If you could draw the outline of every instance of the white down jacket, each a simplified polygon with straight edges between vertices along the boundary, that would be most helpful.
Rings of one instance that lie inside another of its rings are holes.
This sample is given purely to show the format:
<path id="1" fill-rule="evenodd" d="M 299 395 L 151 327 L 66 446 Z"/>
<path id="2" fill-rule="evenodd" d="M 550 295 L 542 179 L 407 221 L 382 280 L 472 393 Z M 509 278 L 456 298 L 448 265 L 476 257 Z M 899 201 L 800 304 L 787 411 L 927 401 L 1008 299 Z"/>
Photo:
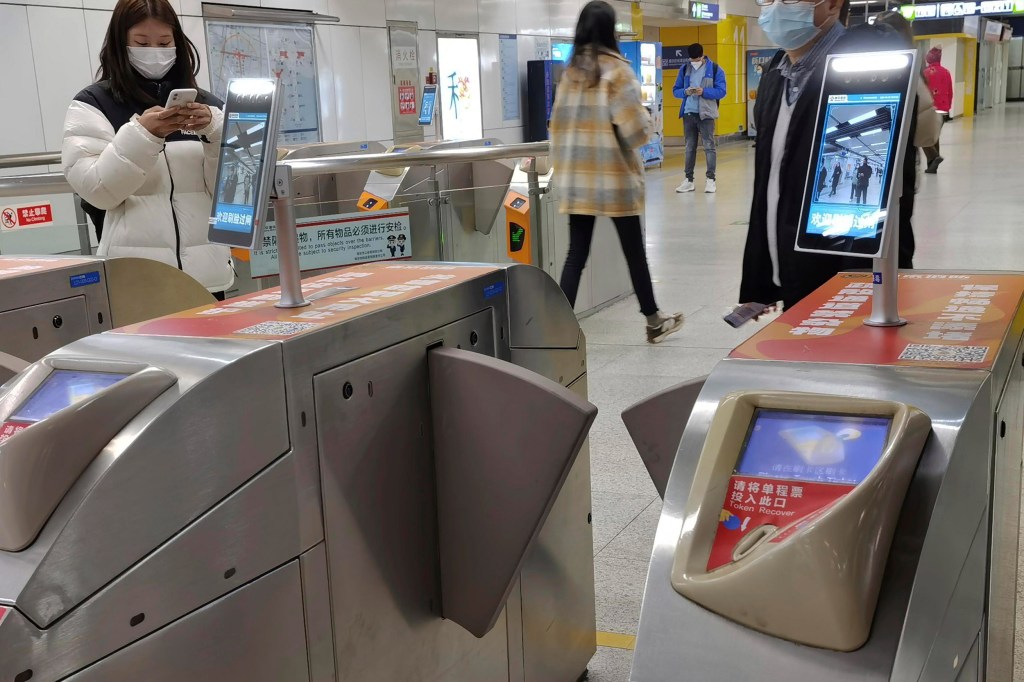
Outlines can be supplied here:
<path id="1" fill-rule="evenodd" d="M 147 258 L 160 261 L 185 271 L 213 293 L 226 290 L 234 280 L 228 247 L 208 243 L 207 235 L 212 204 L 212 190 L 215 186 L 223 117 L 221 109 L 211 106 L 213 122 L 196 136 L 176 133 L 165 140 L 152 135 L 123 107 L 115 104 L 104 86 L 98 83 L 81 92 L 70 105 L 65 121 L 62 147 L 63 170 L 70 185 L 87 203 L 106 212 L 98 253 L 102 256 Z M 115 129 L 120 117 L 127 119 Z"/>

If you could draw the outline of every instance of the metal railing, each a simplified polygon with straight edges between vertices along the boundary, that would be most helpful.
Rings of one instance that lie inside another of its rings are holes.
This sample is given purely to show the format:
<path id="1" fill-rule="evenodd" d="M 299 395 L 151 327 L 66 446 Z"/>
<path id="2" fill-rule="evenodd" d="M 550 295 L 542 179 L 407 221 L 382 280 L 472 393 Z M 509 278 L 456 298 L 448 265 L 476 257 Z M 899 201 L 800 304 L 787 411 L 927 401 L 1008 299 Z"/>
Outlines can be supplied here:
<path id="1" fill-rule="evenodd" d="M 8 155 L 0 155 L 0 170 L 37 166 L 50 165 L 59 165 L 61 162 L 61 156 L 60 152 L 43 152 L 41 153 L 18 154 Z"/>
<path id="2" fill-rule="evenodd" d="M 451 251 L 452 240 L 444 234 L 444 221 L 442 217 L 442 191 L 437 176 L 437 168 L 452 164 L 485 161 L 546 157 L 550 151 L 548 142 L 529 143 L 413 151 L 379 154 L 354 154 L 278 161 L 278 169 L 287 168 L 291 178 L 320 175 L 418 166 L 431 168 L 427 192 L 430 196 L 432 226 L 438 237 L 438 257 L 443 260 L 452 260 L 454 255 Z M 54 194 L 75 194 L 62 173 L 41 173 L 28 175 L 0 177 L 0 198 L 36 196 Z M 60 153 L 41 153 L 0 156 L 0 169 L 60 164 Z M 539 209 L 539 198 L 544 193 L 535 162 L 527 171 L 529 188 L 531 221 L 536 232 L 540 233 L 541 213 Z M 75 205 L 80 224 L 79 229 L 83 254 L 91 252 L 84 213 L 76 200 Z M 540 240 L 536 240 L 534 248 L 540 249 Z M 535 262 L 543 262 L 538 252 Z M 294 203 L 294 198 L 288 197 L 287 202 Z"/>
<path id="3" fill-rule="evenodd" d="M 417 166 L 443 166 L 448 164 L 480 161 L 543 157 L 549 154 L 549 142 L 530 143 L 488 146 L 382 154 L 361 154 L 329 156 L 308 159 L 284 160 L 280 164 L 290 166 L 294 177 Z M 0 177 L 0 198 L 68 193 L 74 192 L 61 173 L 42 173 L 27 175 Z M 60 163 L 60 153 L 46 153 L 0 156 L 0 169 L 7 169 Z"/>

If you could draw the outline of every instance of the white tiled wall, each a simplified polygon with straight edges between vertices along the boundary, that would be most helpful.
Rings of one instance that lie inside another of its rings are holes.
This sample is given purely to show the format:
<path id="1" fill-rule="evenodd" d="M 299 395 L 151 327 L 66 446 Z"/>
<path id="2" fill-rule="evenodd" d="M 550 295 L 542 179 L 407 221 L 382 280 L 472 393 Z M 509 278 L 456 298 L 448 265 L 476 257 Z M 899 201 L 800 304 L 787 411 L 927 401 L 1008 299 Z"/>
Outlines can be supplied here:
<path id="1" fill-rule="evenodd" d="M 480 33 L 481 48 L 481 74 L 484 93 L 484 126 L 490 136 L 511 140 L 522 138 L 522 121 L 501 121 L 500 74 L 497 63 L 498 33 L 519 34 L 520 79 L 525 83 L 526 62 L 550 51 L 551 35 L 564 40 L 572 35 L 578 11 L 585 0 L 232 0 L 232 4 L 310 10 L 339 17 L 340 24 L 319 24 L 316 29 L 323 128 L 327 139 L 388 141 L 392 138 L 386 21 L 415 21 L 418 25 L 422 77 L 436 64 L 436 32 Z M 19 93 L 20 106 L 7 108 L 0 132 L 0 154 L 59 150 L 64 113 L 72 96 L 92 81 L 98 66 L 98 55 L 116 0 L 22 0 L 18 2 L 0 1 L 0 25 L 5 28 L 5 39 L 0 42 L 0 63 L 8 65 L 0 79 L 4 91 Z M 170 0 L 181 15 L 185 31 L 200 51 L 202 62 L 199 85 L 209 87 L 202 0 Z M 425 130 L 428 140 L 436 134 L 433 125 Z"/>

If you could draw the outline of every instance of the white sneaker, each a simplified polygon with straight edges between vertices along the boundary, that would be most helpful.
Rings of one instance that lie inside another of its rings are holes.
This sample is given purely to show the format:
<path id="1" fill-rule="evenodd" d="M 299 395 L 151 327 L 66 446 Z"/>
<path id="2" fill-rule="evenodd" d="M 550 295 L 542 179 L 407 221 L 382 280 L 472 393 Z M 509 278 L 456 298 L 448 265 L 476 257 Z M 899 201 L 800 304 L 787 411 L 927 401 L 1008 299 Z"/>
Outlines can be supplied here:
<path id="1" fill-rule="evenodd" d="M 658 344 L 667 337 L 680 329 L 683 325 L 684 321 L 684 317 L 682 313 L 676 313 L 672 315 L 667 315 L 659 311 L 659 322 L 656 326 L 647 325 L 646 329 L 648 342 L 652 344 Z"/>
<path id="2" fill-rule="evenodd" d="M 678 193 L 686 193 L 695 191 L 695 185 L 693 181 L 689 180 L 685 180 L 681 185 L 677 187 L 675 191 Z"/>
<path id="3" fill-rule="evenodd" d="M 708 179 L 706 182 L 705 193 L 716 193 L 716 181 L 713 179 Z"/>

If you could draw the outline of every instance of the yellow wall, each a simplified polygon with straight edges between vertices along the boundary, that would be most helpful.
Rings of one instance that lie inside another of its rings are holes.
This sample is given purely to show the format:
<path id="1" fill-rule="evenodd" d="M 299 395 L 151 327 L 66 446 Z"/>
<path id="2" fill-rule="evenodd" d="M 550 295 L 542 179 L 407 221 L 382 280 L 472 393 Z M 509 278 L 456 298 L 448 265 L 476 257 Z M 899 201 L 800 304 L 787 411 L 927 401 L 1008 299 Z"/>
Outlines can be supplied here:
<path id="1" fill-rule="evenodd" d="M 964 54 L 963 65 L 964 70 L 962 77 L 964 84 L 964 96 L 963 117 L 973 117 L 975 112 L 978 41 L 972 38 L 959 39 L 960 47 Z"/>
<path id="2" fill-rule="evenodd" d="M 720 116 L 717 128 L 718 135 L 737 133 L 746 130 L 745 66 L 746 34 L 746 17 L 727 17 L 718 23 L 692 27 L 661 28 L 661 43 L 666 46 L 687 46 L 695 42 L 701 43 L 707 56 L 722 68 L 727 81 L 727 95 L 720 103 Z M 671 69 L 663 72 L 664 93 L 665 137 L 683 137 L 683 130 L 679 114 L 682 103 L 672 92 L 679 70 Z"/>

